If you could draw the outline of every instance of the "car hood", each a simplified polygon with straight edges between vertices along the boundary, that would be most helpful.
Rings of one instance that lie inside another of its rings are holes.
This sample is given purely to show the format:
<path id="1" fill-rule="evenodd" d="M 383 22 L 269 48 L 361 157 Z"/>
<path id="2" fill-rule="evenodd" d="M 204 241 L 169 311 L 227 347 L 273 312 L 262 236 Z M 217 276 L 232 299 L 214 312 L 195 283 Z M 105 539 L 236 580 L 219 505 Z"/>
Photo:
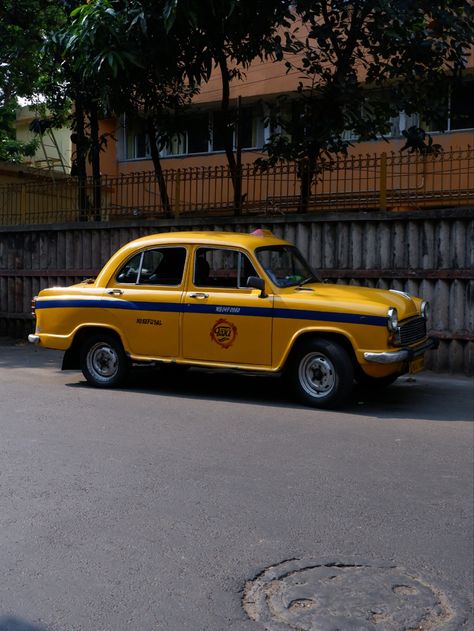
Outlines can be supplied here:
<path id="1" fill-rule="evenodd" d="M 400 320 L 415 316 L 419 313 L 420 299 L 411 296 L 403 292 L 355 286 L 332 284 L 314 283 L 298 288 L 292 287 L 284 291 L 284 301 L 290 301 L 303 309 L 305 304 L 312 309 L 331 310 L 380 316 L 385 317 L 390 306 L 396 308 Z"/>

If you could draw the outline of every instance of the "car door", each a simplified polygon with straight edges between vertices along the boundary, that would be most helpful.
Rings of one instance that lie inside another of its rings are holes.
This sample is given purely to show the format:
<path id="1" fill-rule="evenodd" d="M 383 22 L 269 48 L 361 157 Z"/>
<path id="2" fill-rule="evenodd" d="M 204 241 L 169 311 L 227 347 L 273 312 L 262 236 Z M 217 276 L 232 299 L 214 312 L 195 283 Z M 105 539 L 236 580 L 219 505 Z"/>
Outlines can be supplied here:
<path id="1" fill-rule="evenodd" d="M 247 276 L 258 276 L 253 264 L 245 253 L 236 249 L 202 246 L 195 249 L 193 256 L 193 272 L 183 302 L 182 350 L 184 359 L 224 364 L 250 365 L 258 367 L 271 365 L 271 344 L 273 296 L 260 297 L 261 291 L 246 287 Z"/>
<path id="2" fill-rule="evenodd" d="M 108 284 L 105 294 L 110 317 L 126 342 L 128 347 L 133 355 L 148 358 L 162 358 L 177 357 L 179 353 L 179 334 L 181 305 L 183 293 L 184 274 L 187 251 L 183 246 L 164 246 L 143 250 L 130 257 L 120 268 Z"/>

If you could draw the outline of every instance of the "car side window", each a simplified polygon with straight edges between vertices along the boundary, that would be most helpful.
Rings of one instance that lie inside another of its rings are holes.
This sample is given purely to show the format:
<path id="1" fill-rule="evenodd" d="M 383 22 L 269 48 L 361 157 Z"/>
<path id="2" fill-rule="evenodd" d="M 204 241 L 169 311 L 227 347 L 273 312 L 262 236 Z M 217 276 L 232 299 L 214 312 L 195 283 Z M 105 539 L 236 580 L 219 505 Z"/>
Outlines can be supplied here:
<path id="1" fill-rule="evenodd" d="M 182 247 L 167 247 L 147 250 L 134 256 L 126 262 L 119 272 L 116 277 L 117 282 L 122 283 L 132 283 L 138 285 L 156 285 L 179 286 L 182 281 L 186 256 L 186 249 Z"/>
<path id="2" fill-rule="evenodd" d="M 116 276 L 116 282 L 121 283 L 135 284 L 138 278 L 138 274 L 143 253 L 140 252 L 129 259 L 121 268 Z"/>
<path id="3" fill-rule="evenodd" d="M 193 277 L 193 282 L 196 287 L 237 288 L 247 288 L 247 278 L 250 276 L 258 276 L 252 263 L 246 255 L 235 250 L 230 250 L 223 248 L 197 248 L 195 255 Z"/>

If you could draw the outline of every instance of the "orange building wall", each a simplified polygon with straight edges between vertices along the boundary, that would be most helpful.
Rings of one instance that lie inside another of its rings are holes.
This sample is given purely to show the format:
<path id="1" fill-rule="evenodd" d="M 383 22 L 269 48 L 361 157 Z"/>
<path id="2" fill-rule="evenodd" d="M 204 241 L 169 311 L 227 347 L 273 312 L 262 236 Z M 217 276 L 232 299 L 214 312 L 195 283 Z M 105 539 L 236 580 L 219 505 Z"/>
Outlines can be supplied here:
<path id="1" fill-rule="evenodd" d="M 231 99 L 236 103 L 238 96 L 242 97 L 244 105 L 254 100 L 263 99 L 280 94 L 294 92 L 300 79 L 300 73 L 296 71 L 287 72 L 284 62 L 263 61 L 257 60 L 246 70 L 242 79 L 235 79 L 231 85 Z M 101 153 L 101 169 L 103 174 L 114 176 L 141 171 L 153 171 L 152 161 L 147 159 L 125 160 L 118 161 L 116 141 L 110 138 L 105 152 Z M 164 158 L 162 162 L 163 169 L 173 169 L 195 167 L 221 166 L 227 164 L 224 152 Z M 474 146 L 474 130 L 432 134 L 434 142 L 441 144 L 444 149 L 462 149 Z M 379 154 L 383 152 L 399 151 L 405 142 L 402 137 L 387 141 L 381 140 L 358 143 L 349 150 L 349 155 L 366 154 Z M 208 83 L 203 86 L 201 92 L 194 99 L 194 104 L 202 106 L 219 105 L 221 92 L 220 77 L 219 72 L 215 70 Z M 110 133 L 118 140 L 121 132 L 119 120 L 109 119 L 101 122 L 101 133 Z M 243 151 L 242 164 L 248 164 L 264 154 L 257 151 Z M 473 46 L 467 65 L 469 74 L 474 72 L 474 48 Z"/>
<path id="2" fill-rule="evenodd" d="M 118 120 L 114 118 L 112 119 L 106 119 L 99 121 L 100 128 L 99 130 L 100 134 L 107 134 L 107 144 L 104 151 L 101 153 L 100 158 L 101 172 L 106 175 L 115 176 L 119 175 L 121 171 L 117 157 L 117 142 L 119 137 Z"/>

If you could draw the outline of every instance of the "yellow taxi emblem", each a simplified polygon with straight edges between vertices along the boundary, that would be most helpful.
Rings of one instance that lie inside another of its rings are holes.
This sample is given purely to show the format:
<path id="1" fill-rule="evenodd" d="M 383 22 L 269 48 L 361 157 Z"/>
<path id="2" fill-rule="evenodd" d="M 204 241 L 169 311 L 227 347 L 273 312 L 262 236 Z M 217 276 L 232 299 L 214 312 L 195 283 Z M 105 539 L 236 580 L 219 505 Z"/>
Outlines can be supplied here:
<path id="1" fill-rule="evenodd" d="M 222 347 L 226 349 L 230 347 L 234 342 L 237 335 L 237 327 L 232 323 L 224 319 L 219 319 L 214 325 L 210 332 L 211 339 Z"/>

